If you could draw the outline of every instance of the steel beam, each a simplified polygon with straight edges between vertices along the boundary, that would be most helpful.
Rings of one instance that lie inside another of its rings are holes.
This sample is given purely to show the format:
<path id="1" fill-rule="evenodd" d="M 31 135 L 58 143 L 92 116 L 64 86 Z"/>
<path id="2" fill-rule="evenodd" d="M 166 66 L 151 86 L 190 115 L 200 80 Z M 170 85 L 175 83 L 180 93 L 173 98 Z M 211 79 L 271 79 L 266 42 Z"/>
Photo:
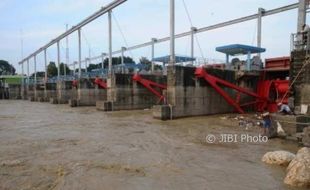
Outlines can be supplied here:
<path id="1" fill-rule="evenodd" d="M 74 26 L 70 29 L 48 43 L 21 61 L 21 62 L 25 62 L 28 58 L 29 59 L 35 55 L 39 54 L 42 51 L 53 45 L 67 36 L 73 33 L 89 23 L 101 16 L 105 14 L 109 11 L 113 9 L 118 6 L 127 1 L 128 0 L 115 0 L 106 6 L 101 8 L 101 9 L 85 19 L 79 23 L 75 26 Z"/>
<path id="2" fill-rule="evenodd" d="M 209 26 L 197 29 L 196 33 L 200 33 L 213 30 L 224 27 L 248 21 L 258 19 L 259 15 L 258 14 L 255 14 L 239 18 Z M 299 4 L 298 3 L 294 3 L 289 5 L 270 10 L 265 10 L 264 15 L 263 13 L 262 18 L 266 16 L 268 16 L 276 14 L 295 9 L 297 9 Z M 140 44 L 134 46 L 128 47 L 127 48 L 128 51 L 137 49 L 149 46 L 151 46 L 153 42 L 148 42 Z M 185 37 L 191 35 L 191 31 L 187 31 L 189 32 L 184 32 L 179 34 L 175 34 L 175 39 Z M 157 40 L 156 43 L 160 43 L 165 42 L 170 40 L 170 37 L 166 37 Z M 112 55 L 121 53 L 121 49 L 116 51 L 112 52 Z M 96 56 L 90 59 L 94 60 L 100 58 L 100 56 Z"/>

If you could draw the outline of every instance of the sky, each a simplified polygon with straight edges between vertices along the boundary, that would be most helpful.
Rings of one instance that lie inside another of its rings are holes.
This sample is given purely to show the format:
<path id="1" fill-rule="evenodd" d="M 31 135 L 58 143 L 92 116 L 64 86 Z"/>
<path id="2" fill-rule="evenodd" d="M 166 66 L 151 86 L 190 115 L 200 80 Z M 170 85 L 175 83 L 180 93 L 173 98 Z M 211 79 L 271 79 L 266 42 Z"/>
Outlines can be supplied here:
<path id="1" fill-rule="evenodd" d="M 70 28 L 112 1 L 110 0 L 0 0 L 0 59 L 10 61 L 20 74 L 22 68 L 17 64 L 22 58 L 27 56 L 64 32 L 68 23 Z M 113 51 L 118 50 L 122 47 L 131 46 L 147 42 L 154 38 L 160 38 L 169 36 L 169 0 L 129 0 L 113 10 Z M 236 0 L 232 1 L 224 0 L 184 0 L 194 27 L 198 28 L 257 13 L 258 8 L 261 7 L 267 10 L 298 2 L 296 0 L 280 0 L 276 1 L 264 0 Z M 197 34 L 195 45 L 195 56 L 207 58 L 211 60 L 225 60 L 225 55 L 215 51 L 215 47 L 238 43 L 249 45 L 256 45 L 257 21 L 253 20 L 239 24 Z M 262 46 L 268 50 L 262 54 L 262 58 L 267 58 L 283 56 L 289 56 L 290 50 L 290 34 L 297 31 L 297 9 L 293 10 L 263 18 L 262 37 Z M 95 56 L 108 51 L 108 15 L 104 15 L 82 28 L 82 57 Z M 189 31 L 191 26 L 185 10 L 183 0 L 175 0 L 176 6 L 176 34 Z M 70 63 L 78 59 L 77 32 L 68 37 L 69 57 Z M 190 56 L 190 36 L 176 40 L 176 54 Z M 151 46 L 124 53 L 128 56 L 132 56 L 137 62 L 141 56 L 151 58 Z M 169 42 L 155 45 L 155 57 L 169 55 Z M 56 61 L 56 44 L 47 49 L 48 61 Z M 44 56 L 42 52 L 37 57 L 37 71 L 44 70 Z M 65 62 L 66 43 L 63 39 L 60 43 L 61 49 L 61 61 Z M 30 72 L 33 72 L 33 58 L 30 62 Z"/>

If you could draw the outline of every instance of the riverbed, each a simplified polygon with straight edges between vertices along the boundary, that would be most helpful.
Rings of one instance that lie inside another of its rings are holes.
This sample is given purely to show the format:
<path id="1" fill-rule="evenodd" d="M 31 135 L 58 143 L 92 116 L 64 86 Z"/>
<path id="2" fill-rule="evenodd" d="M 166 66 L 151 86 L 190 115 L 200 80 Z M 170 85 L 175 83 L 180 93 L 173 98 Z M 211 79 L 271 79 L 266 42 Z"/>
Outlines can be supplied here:
<path id="1" fill-rule="evenodd" d="M 278 166 L 269 166 L 261 162 L 261 158 L 267 151 L 280 150 L 287 150 L 295 153 L 299 148 L 296 143 L 279 139 L 272 139 L 267 142 L 240 142 L 240 139 L 233 143 L 207 142 L 206 136 L 211 135 L 218 137 L 222 134 L 234 134 L 239 136 L 243 134 L 258 135 L 261 130 L 257 127 L 246 129 L 238 126 L 238 121 L 226 119 L 222 115 L 187 118 L 170 121 L 153 120 L 151 110 L 108 112 L 99 112 L 93 107 L 84 107 L 72 108 L 67 105 L 54 105 L 46 103 L 23 101 L 9 101 L 2 100 L 0 106 L 0 190 L 61 189 L 67 190 L 76 189 L 94 190 L 109 189 L 171 189 L 244 190 L 293 189 L 283 184 L 286 169 Z"/>

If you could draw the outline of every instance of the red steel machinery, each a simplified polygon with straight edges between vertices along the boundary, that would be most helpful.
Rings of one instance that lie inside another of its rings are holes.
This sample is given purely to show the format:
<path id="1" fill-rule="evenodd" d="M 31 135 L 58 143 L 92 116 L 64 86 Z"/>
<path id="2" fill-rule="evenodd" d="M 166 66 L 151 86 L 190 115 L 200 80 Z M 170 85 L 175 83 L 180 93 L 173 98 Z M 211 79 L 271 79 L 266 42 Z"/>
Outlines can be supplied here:
<path id="1" fill-rule="evenodd" d="M 159 84 L 150 80 L 149 80 L 142 78 L 142 76 L 138 74 L 134 74 L 133 78 L 132 79 L 137 82 L 141 84 L 142 85 L 159 98 L 159 102 L 163 101 L 165 104 L 166 100 L 166 99 L 162 92 L 162 91 L 167 89 L 167 85 L 161 84 Z"/>
<path id="2" fill-rule="evenodd" d="M 227 103 L 234 107 L 238 113 L 245 113 L 243 107 L 253 105 L 257 111 L 261 112 L 265 110 L 272 112 L 277 112 L 277 103 L 281 102 L 286 103 L 288 102 L 288 98 L 289 82 L 286 80 L 268 80 L 260 81 L 258 84 L 257 92 L 253 92 L 247 89 L 243 88 L 231 83 L 217 77 L 211 75 L 202 67 L 196 69 L 195 74 L 196 77 L 205 79 L 211 86 L 213 88 L 227 101 Z M 240 95 L 243 94 L 253 97 L 254 99 L 253 101 L 240 104 Z M 228 93 L 221 88 L 223 86 L 234 90 L 237 92 L 235 98 L 231 97 Z"/>

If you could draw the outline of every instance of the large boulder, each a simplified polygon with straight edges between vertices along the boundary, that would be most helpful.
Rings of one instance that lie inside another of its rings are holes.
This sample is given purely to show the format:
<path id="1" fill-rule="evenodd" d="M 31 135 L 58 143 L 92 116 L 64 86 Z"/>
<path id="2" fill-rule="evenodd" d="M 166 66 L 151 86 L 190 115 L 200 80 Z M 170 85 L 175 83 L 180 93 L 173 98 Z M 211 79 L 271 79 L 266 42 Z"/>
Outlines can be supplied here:
<path id="1" fill-rule="evenodd" d="M 283 166 L 287 166 L 295 157 L 295 154 L 292 153 L 287 151 L 275 151 L 271 152 L 267 152 L 262 158 L 262 161 L 268 164 L 274 164 Z"/>
<path id="2" fill-rule="evenodd" d="M 297 154 L 295 158 L 291 161 L 287 169 L 287 174 L 284 180 L 284 183 L 292 186 L 303 187 L 310 187 L 310 148 L 309 148 L 303 147 L 305 148 L 300 149 Z"/>

